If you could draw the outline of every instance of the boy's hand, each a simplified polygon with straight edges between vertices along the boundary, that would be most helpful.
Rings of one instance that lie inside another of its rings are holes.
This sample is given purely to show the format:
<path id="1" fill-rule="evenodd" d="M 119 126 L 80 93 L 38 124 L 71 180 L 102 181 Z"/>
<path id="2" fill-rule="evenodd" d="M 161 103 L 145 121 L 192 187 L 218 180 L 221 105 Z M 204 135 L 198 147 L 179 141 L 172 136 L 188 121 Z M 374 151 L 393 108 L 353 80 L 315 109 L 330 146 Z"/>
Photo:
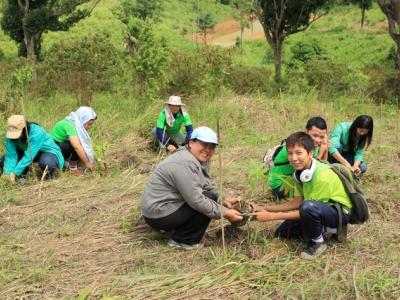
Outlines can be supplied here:
<path id="1" fill-rule="evenodd" d="M 223 216 L 228 220 L 231 222 L 237 222 L 242 220 L 243 218 L 239 212 L 233 209 L 228 209 L 230 210 L 225 211 Z"/>
<path id="2" fill-rule="evenodd" d="M 253 204 L 254 212 L 260 212 L 265 210 L 266 209 L 262 206 L 255 204 Z"/>
<path id="3" fill-rule="evenodd" d="M 263 211 L 256 212 L 251 215 L 257 216 L 256 217 L 256 219 L 261 222 L 264 222 L 273 220 L 273 213 L 269 212 L 265 210 L 261 210 Z"/>

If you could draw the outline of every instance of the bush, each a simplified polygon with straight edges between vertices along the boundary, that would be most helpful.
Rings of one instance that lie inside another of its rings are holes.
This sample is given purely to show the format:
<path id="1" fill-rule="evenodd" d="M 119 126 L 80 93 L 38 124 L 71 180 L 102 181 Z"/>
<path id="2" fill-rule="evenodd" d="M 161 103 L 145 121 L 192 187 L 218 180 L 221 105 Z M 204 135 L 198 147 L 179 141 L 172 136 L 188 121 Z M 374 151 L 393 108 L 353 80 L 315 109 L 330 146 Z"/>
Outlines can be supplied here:
<path id="1" fill-rule="evenodd" d="M 369 65 L 364 68 L 364 74 L 369 78 L 368 84 L 365 90 L 366 96 L 371 97 L 376 101 L 380 103 L 381 102 L 397 103 L 400 99 L 400 75 L 398 72 L 398 70 L 390 69 L 386 66 L 374 64 L 373 65 Z"/>
<path id="2" fill-rule="evenodd" d="M 299 63 L 306 64 L 310 61 L 314 59 L 320 59 L 325 53 L 316 40 L 312 40 L 309 42 L 305 42 L 301 41 L 297 43 L 291 47 L 292 58 L 290 62 L 288 63 L 288 67 L 293 68 L 297 68 Z"/>
<path id="3" fill-rule="evenodd" d="M 232 55 L 231 50 L 221 48 L 204 46 L 199 48 L 197 52 L 193 53 L 181 52 L 178 51 L 174 53 L 172 58 L 170 80 L 165 90 L 165 94 L 177 94 L 185 96 L 198 95 L 202 94 L 211 97 L 215 97 L 223 86 L 226 85 L 227 76 L 232 66 Z"/>
<path id="4" fill-rule="evenodd" d="M 265 68 L 261 67 L 234 66 L 231 71 L 228 77 L 228 82 L 230 87 L 235 93 L 239 94 L 243 94 L 255 92 L 267 92 L 271 90 L 271 87 L 269 83 L 271 78 L 271 72 Z"/>
<path id="5" fill-rule="evenodd" d="M 348 91 L 350 87 L 350 83 L 348 79 L 350 73 L 348 67 L 344 64 L 338 63 L 330 59 L 313 59 L 306 64 L 304 70 L 304 74 L 309 86 L 315 87 L 322 92 L 326 92 L 330 94 L 334 94 L 338 92 L 344 92 Z"/>
<path id="6" fill-rule="evenodd" d="M 76 94 L 82 103 L 89 103 L 92 95 L 95 91 L 105 91 L 111 89 L 114 76 L 119 73 L 119 68 L 117 51 L 109 40 L 103 35 L 97 34 L 92 36 L 79 39 L 67 44 L 63 42 L 57 43 L 44 55 L 44 62 L 38 67 L 38 84 L 37 88 L 40 93 L 49 93 L 56 90 L 65 90 Z"/>

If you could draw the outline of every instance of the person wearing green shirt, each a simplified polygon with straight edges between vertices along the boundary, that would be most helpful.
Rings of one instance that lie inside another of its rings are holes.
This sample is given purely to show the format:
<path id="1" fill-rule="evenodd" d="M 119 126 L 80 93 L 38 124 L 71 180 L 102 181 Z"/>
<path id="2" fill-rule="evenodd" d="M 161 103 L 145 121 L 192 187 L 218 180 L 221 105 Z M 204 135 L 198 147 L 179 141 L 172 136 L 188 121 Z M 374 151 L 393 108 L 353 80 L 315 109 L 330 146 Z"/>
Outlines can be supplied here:
<path id="1" fill-rule="evenodd" d="M 46 131 L 40 126 L 33 122 L 28 122 L 23 115 L 13 115 L 8 118 L 6 136 L 4 140 L 5 150 L 5 156 L 0 159 L 0 167 L 3 171 L 3 175 L 9 176 L 10 181 L 14 184 L 19 177 L 27 173 L 29 167 L 34 162 L 38 162 L 42 172 L 46 172 L 45 177 L 55 177 L 57 168 L 62 169 L 64 161 L 61 151 Z"/>
<path id="2" fill-rule="evenodd" d="M 355 173 L 363 173 L 367 171 L 367 166 L 364 160 L 364 152 L 366 148 L 368 148 L 372 141 L 373 133 L 373 117 L 366 115 L 360 115 L 352 122 L 343 122 L 336 126 L 330 137 L 331 139 L 331 145 L 329 148 L 329 161 L 332 163 L 340 163 L 350 168 Z"/>
<path id="3" fill-rule="evenodd" d="M 170 152 L 174 152 L 177 148 L 185 144 L 190 138 L 193 129 L 189 114 L 186 109 L 179 96 L 170 96 L 164 108 L 160 113 L 158 117 L 156 127 L 153 131 L 153 135 L 156 142 L 157 146 L 160 144 Z M 186 135 L 182 131 L 182 125 L 185 125 L 186 131 Z"/>
<path id="4" fill-rule="evenodd" d="M 75 112 L 71 112 L 68 116 L 54 125 L 50 133 L 56 143 L 60 148 L 66 161 L 68 162 L 69 171 L 73 174 L 80 176 L 82 173 L 78 168 L 78 161 L 80 160 L 83 166 L 89 170 L 93 170 L 94 166 L 94 152 L 92 146 L 91 139 L 87 131 L 87 130 L 91 128 L 97 118 L 97 115 L 91 107 L 81 106 Z"/>
<path id="5" fill-rule="evenodd" d="M 283 146 L 274 159 L 274 166 L 269 169 L 268 176 L 268 185 L 272 191 L 273 195 L 279 199 L 283 199 L 289 194 L 288 190 L 291 190 L 290 186 L 293 186 L 293 179 L 292 175 L 294 171 L 293 167 L 289 163 L 286 146 Z M 327 134 L 327 125 L 325 120 L 322 117 L 316 116 L 309 119 L 306 124 L 304 131 L 310 135 L 314 141 L 315 146 L 314 153 L 314 157 L 321 160 L 328 160 L 328 148 L 330 144 L 329 140 L 326 138 Z"/>
<path id="6" fill-rule="evenodd" d="M 339 216 L 342 215 L 343 230 L 349 221 L 349 213 L 352 207 L 351 201 L 340 179 L 329 166 L 318 161 L 313 158 L 315 145 L 313 139 L 307 134 L 303 132 L 296 132 L 288 137 L 286 141 L 289 162 L 293 166 L 294 170 L 293 177 L 297 183 L 294 197 L 290 202 L 283 204 L 273 205 L 265 207 L 256 206 L 254 215 L 256 216 L 258 221 L 285 220 L 275 231 L 275 236 L 282 238 L 302 238 L 307 247 L 300 254 L 301 258 L 310 260 L 314 259 L 325 251 L 327 247 L 324 240 L 323 233 L 328 232 L 339 234 Z M 341 212 L 338 211 L 334 203 L 337 203 Z"/>

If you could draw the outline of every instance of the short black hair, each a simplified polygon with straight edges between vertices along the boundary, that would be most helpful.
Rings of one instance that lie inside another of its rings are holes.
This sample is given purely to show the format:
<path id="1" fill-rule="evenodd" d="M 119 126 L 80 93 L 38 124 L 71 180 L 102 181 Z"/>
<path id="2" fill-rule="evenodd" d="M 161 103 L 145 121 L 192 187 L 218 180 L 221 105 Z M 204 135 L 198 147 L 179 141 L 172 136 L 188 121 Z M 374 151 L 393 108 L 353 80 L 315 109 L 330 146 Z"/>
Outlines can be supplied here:
<path id="1" fill-rule="evenodd" d="M 320 116 L 316 116 L 309 119 L 306 124 L 306 129 L 309 130 L 314 126 L 319 129 L 321 130 L 325 130 L 327 129 L 327 125 L 325 120 L 321 117 Z"/>
<path id="2" fill-rule="evenodd" d="M 286 149 L 291 148 L 295 146 L 296 145 L 303 147 L 309 153 L 315 149 L 314 141 L 313 140 L 310 135 L 306 133 L 301 131 L 302 132 L 296 132 L 290 135 L 286 140 Z"/>

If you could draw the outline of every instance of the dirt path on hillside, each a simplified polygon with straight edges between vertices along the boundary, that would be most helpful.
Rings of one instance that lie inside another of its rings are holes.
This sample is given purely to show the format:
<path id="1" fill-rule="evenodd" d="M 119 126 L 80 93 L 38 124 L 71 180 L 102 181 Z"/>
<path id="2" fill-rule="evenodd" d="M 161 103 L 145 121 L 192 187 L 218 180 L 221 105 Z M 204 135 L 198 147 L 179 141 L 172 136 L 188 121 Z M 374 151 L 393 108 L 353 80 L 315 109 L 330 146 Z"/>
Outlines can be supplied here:
<path id="1" fill-rule="evenodd" d="M 213 45 L 225 46 L 225 47 L 234 45 L 236 41 L 237 37 L 240 37 L 240 21 L 232 19 L 233 18 L 227 15 L 222 22 L 217 23 L 215 27 L 207 34 L 207 43 Z M 261 25 L 258 20 L 255 20 L 250 28 L 246 28 L 243 33 L 243 40 L 257 40 L 264 39 L 263 29 Z M 187 38 L 194 41 L 196 40 L 196 34 L 192 34 L 187 36 Z M 198 40 L 204 43 L 204 37 L 200 34 L 198 34 Z"/>

